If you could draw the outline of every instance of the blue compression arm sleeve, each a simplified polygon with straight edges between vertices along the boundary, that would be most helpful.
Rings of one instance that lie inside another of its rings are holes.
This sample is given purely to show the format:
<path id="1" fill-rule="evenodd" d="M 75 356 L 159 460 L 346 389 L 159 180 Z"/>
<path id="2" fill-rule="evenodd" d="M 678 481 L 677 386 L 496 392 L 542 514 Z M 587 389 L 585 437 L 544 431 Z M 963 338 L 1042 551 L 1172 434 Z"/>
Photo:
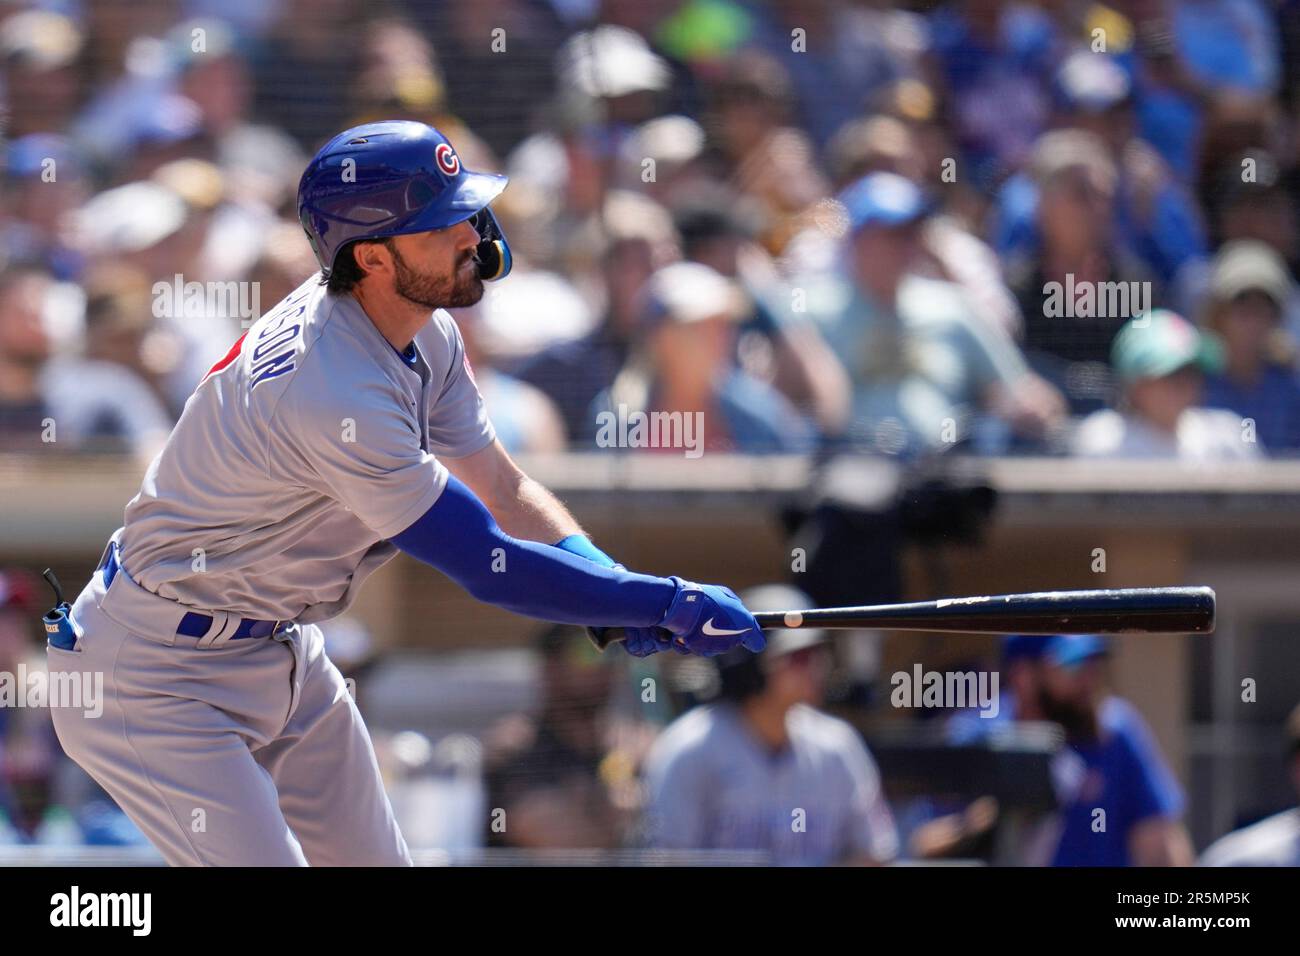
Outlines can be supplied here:
<path id="1" fill-rule="evenodd" d="M 602 551 L 584 535 L 574 534 L 568 536 L 556 543 L 555 547 L 587 559 L 603 566 L 610 567 L 615 567 L 619 563 Z"/>
<path id="2" fill-rule="evenodd" d="M 447 485 L 435 504 L 408 528 L 390 540 L 398 548 L 446 574 L 478 600 L 542 620 L 594 627 L 651 627 L 658 624 L 678 591 L 675 583 L 668 579 L 608 568 L 554 546 L 517 539 L 504 533 L 483 503 L 458 479 L 449 475 Z"/>

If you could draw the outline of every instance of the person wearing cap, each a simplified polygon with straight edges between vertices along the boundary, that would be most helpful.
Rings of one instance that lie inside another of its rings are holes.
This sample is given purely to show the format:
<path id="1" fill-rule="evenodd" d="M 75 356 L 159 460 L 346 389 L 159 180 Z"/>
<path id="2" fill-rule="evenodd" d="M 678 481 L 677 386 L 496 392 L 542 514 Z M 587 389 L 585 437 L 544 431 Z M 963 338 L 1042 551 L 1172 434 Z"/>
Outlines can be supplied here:
<path id="1" fill-rule="evenodd" d="M 694 708 L 669 725 L 652 748 L 645 762 L 649 801 L 645 824 L 646 841 L 656 848 L 761 851 L 776 865 L 821 865 L 888 862 L 898 854 L 898 839 L 893 817 L 883 795 L 879 772 L 859 733 L 852 726 L 817 709 L 821 703 L 830 666 L 828 636 L 824 629 L 769 629 L 767 650 L 748 661 L 731 654 L 717 658 L 720 693 L 716 701 Z M 757 610 L 786 610 L 811 606 L 809 596 L 787 585 L 767 585 L 745 591 L 745 604 Z"/>
<path id="2" fill-rule="evenodd" d="M 1003 642 L 1000 672 L 1005 683 L 996 717 L 981 717 L 977 710 L 956 713 L 948 722 L 949 738 L 954 745 L 970 744 L 1009 721 L 1053 722 L 1063 729 L 1066 745 L 1053 758 L 1052 774 L 1057 793 L 1058 811 L 1034 822 L 1018 842 L 1014 855 L 1020 864 L 1064 866 L 1185 865 L 1191 861 L 1191 844 L 1181 820 L 1184 798 L 1143 718 L 1129 703 L 1104 691 L 1104 662 L 1109 648 L 1098 635 L 1009 636 Z M 973 822 L 965 812 L 929 820 L 913 833 L 910 844 L 921 856 L 947 856 L 949 847 L 969 842 Z M 1105 811 L 1105 829 L 1096 826 L 1098 809 Z"/>
<path id="3" fill-rule="evenodd" d="M 596 440 L 597 426 L 591 409 L 626 364 L 639 333 L 640 292 L 655 271 L 679 258 L 672 221 L 668 211 L 654 200 L 628 190 L 610 190 L 591 217 L 578 230 L 579 240 L 570 244 L 570 250 L 589 249 L 582 262 L 567 271 L 578 274 L 578 283 L 597 290 L 605 308 L 595 328 L 578 338 L 558 341 L 524 360 L 512 371 L 522 380 L 542 390 L 558 405 L 571 446 L 588 447 Z M 554 242 L 555 231 L 548 225 L 545 230 Z"/>
<path id="4" fill-rule="evenodd" d="M 787 307 L 789 292 L 778 278 L 773 262 L 756 243 L 757 217 L 748 214 L 740 198 L 725 192 L 710 197 L 699 196 L 674 206 L 672 212 L 684 259 L 703 264 L 736 283 L 746 292 L 748 305 L 739 330 L 737 349 L 740 362 L 757 376 L 766 379 L 825 432 L 842 430 L 848 410 L 850 387 L 846 371 L 813 324 L 802 315 L 792 315 Z"/>
<path id="5" fill-rule="evenodd" d="M 1055 636 L 1048 645 L 1043 660 L 1040 703 L 1044 718 L 1063 727 L 1067 745 L 1053 769 L 1059 807 L 1058 816 L 1045 832 L 1059 831 L 1057 840 L 1044 842 L 1051 855 L 1043 861 L 1055 866 L 1150 866 L 1191 865 L 1193 858 L 1192 844 L 1182 820 L 1185 799 L 1148 726 L 1132 704 L 1105 691 L 1104 662 L 1109 650 L 1104 639 L 1095 635 Z"/>
<path id="6" fill-rule="evenodd" d="M 1204 866 L 1300 866 L 1300 806 L 1294 806 L 1221 837 L 1207 848 L 1198 862 Z M 1286 768 L 1290 784 L 1296 794 L 1300 795 L 1300 705 L 1292 710 L 1285 723 Z"/>
<path id="7" fill-rule="evenodd" d="M 683 437 L 690 440 L 685 453 L 695 458 L 707 450 L 748 453 L 805 452 L 811 450 L 817 438 L 811 426 L 775 388 L 739 369 L 735 359 L 736 327 L 747 311 L 745 296 L 735 283 L 702 263 L 678 262 L 657 271 L 643 289 L 640 330 L 628 360 L 607 391 L 594 401 L 593 416 L 599 421 L 612 416 L 629 420 L 632 413 L 681 415 Z M 687 420 L 701 422 L 703 434 L 692 434 Z M 605 431 L 597 433 L 597 444 L 603 446 Z"/>
<path id="8" fill-rule="evenodd" d="M 1009 721 L 1040 721 L 1044 719 L 1041 703 L 1041 665 L 1052 640 L 1050 636 L 1030 635 L 1008 635 L 1003 640 L 1001 651 L 1000 690 L 997 711 L 991 714 L 978 707 L 974 707 L 959 711 L 949 718 L 946 728 L 948 739 L 955 744 L 963 744 L 980 738 L 998 723 Z"/>
<path id="9" fill-rule="evenodd" d="M 1178 314 L 1160 309 L 1127 322 L 1116 337 L 1112 349 L 1112 367 L 1119 393 L 1117 408 L 1093 412 L 1080 423 L 1072 439 L 1073 454 L 1085 458 L 1160 458 L 1193 461 L 1220 461 L 1253 459 L 1260 456 L 1259 442 L 1252 441 L 1240 415 L 1225 410 L 1200 407 L 1204 372 L 1218 368 L 1222 362 L 1216 344 Z"/>
<path id="10" fill-rule="evenodd" d="M 1288 166 L 1273 153 L 1261 147 L 1251 147 L 1226 156 L 1205 173 L 1201 201 L 1205 207 L 1217 248 L 1237 240 L 1252 240 L 1264 243 L 1281 256 L 1293 277 L 1300 266 L 1300 172 Z M 1293 293 L 1289 298 L 1286 310 L 1287 326 L 1293 338 L 1300 338 L 1300 297 Z"/>
<path id="11" fill-rule="evenodd" d="M 960 285 L 977 318 L 995 331 L 1017 339 L 1023 330 L 1018 306 L 1005 282 L 1001 263 L 993 248 L 974 232 L 961 215 L 939 212 L 927 219 L 922 236 L 923 254 L 927 257 L 926 273 Z M 844 189 L 871 172 L 893 172 L 919 183 L 925 181 L 927 171 L 923 134 L 915 124 L 883 112 L 843 124 L 827 146 L 827 161 L 836 189 Z M 834 244 L 819 230 L 805 230 L 784 257 L 788 262 L 798 257 L 815 261 L 833 255 Z"/>
<path id="12" fill-rule="evenodd" d="M 1226 409 L 1254 422 L 1259 442 L 1271 452 L 1300 449 L 1300 386 L 1292 359 L 1292 346 L 1282 331 L 1283 318 L 1293 286 L 1282 258 L 1268 245 L 1254 240 L 1237 240 L 1224 245 L 1214 261 L 1208 297 L 1203 308 L 1202 326 L 1216 334 L 1224 349 L 1224 366 L 1205 377 L 1204 405 Z"/>
<path id="13" fill-rule="evenodd" d="M 869 173 L 840 193 L 836 210 L 843 220 L 832 225 L 849 236 L 846 275 L 795 283 L 806 290 L 808 309 L 822 325 L 825 336 L 847 367 L 853 386 L 851 424 L 845 440 L 850 446 L 910 457 L 947 446 L 969 435 L 968 420 L 981 413 L 1002 419 L 1030 440 L 1044 436 L 1065 410 L 1059 395 L 1029 370 L 1014 343 L 980 321 L 957 285 L 916 275 L 922 232 L 931 204 L 916 183 L 892 172 Z"/>

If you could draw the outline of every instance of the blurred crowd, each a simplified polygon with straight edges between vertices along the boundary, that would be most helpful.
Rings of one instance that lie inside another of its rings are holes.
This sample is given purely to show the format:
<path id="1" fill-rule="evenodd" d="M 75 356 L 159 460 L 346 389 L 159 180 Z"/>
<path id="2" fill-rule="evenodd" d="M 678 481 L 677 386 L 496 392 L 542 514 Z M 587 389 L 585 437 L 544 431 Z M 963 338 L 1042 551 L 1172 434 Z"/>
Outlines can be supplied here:
<path id="1" fill-rule="evenodd" d="M 431 122 L 449 136 L 469 167 L 508 172 L 512 184 L 494 207 L 515 249 L 516 272 L 459 319 L 500 436 L 513 452 L 543 452 L 620 444 L 601 423 L 660 412 L 700 416 L 699 450 L 764 452 L 847 450 L 912 459 L 949 451 L 1216 460 L 1288 455 L 1300 448 L 1298 199 L 1300 190 L 1300 5 L 1294 0 L 1042 0 L 888 4 L 874 0 L 404 0 L 13 0 L 0 4 L 0 101 L 4 104 L 0 215 L 0 448 L 155 450 L 200 377 L 250 322 L 315 271 L 293 204 L 304 162 L 332 134 L 359 122 L 398 117 Z"/>

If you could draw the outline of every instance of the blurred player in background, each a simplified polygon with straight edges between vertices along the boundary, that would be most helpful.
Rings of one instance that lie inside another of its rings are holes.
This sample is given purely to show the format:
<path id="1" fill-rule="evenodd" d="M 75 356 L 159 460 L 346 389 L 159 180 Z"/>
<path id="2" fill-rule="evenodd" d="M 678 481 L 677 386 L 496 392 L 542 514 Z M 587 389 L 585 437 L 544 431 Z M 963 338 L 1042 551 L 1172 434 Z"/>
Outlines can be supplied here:
<path id="1" fill-rule="evenodd" d="M 688 712 L 666 729 L 646 760 L 650 804 L 646 824 L 647 841 L 657 848 L 767 851 L 772 862 L 781 865 L 818 865 L 887 862 L 898 854 L 898 841 L 893 818 L 883 795 L 879 773 L 858 732 L 847 723 L 819 711 L 830 663 L 827 634 L 817 629 L 768 631 L 768 650 L 748 660 L 730 654 L 719 658 L 720 700 Z M 808 596 L 788 586 L 772 585 L 745 591 L 746 605 L 756 610 L 810 606 Z"/>
<path id="2" fill-rule="evenodd" d="M 610 703 L 619 673 L 617 658 L 601 655 L 581 629 L 558 625 L 544 632 L 538 643 L 541 673 L 540 711 L 535 717 L 511 716 L 494 727 L 487 740 L 487 783 L 490 808 L 505 811 L 501 827 L 488 820 L 488 844 L 538 848 L 612 848 L 621 846 L 638 804 L 634 773 L 654 734 L 648 725 L 610 719 Z"/>

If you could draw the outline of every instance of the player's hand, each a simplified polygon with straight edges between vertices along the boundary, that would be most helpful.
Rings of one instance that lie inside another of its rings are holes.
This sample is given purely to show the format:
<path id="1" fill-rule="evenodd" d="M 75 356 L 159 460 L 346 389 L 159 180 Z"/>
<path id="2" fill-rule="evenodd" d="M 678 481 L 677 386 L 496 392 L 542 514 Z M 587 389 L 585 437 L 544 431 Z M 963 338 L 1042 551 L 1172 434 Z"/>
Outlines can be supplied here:
<path id="1" fill-rule="evenodd" d="M 659 626 L 672 635 L 671 645 L 675 651 L 709 657 L 722 654 L 738 645 L 756 653 L 764 649 L 766 643 L 761 629 L 754 617 L 731 589 L 722 586 L 697 584 L 672 577 L 679 589 Z"/>
<path id="2" fill-rule="evenodd" d="M 647 657 L 660 651 L 668 650 L 672 645 L 672 635 L 660 628 L 625 628 L 622 644 L 627 653 L 639 658 Z"/>

